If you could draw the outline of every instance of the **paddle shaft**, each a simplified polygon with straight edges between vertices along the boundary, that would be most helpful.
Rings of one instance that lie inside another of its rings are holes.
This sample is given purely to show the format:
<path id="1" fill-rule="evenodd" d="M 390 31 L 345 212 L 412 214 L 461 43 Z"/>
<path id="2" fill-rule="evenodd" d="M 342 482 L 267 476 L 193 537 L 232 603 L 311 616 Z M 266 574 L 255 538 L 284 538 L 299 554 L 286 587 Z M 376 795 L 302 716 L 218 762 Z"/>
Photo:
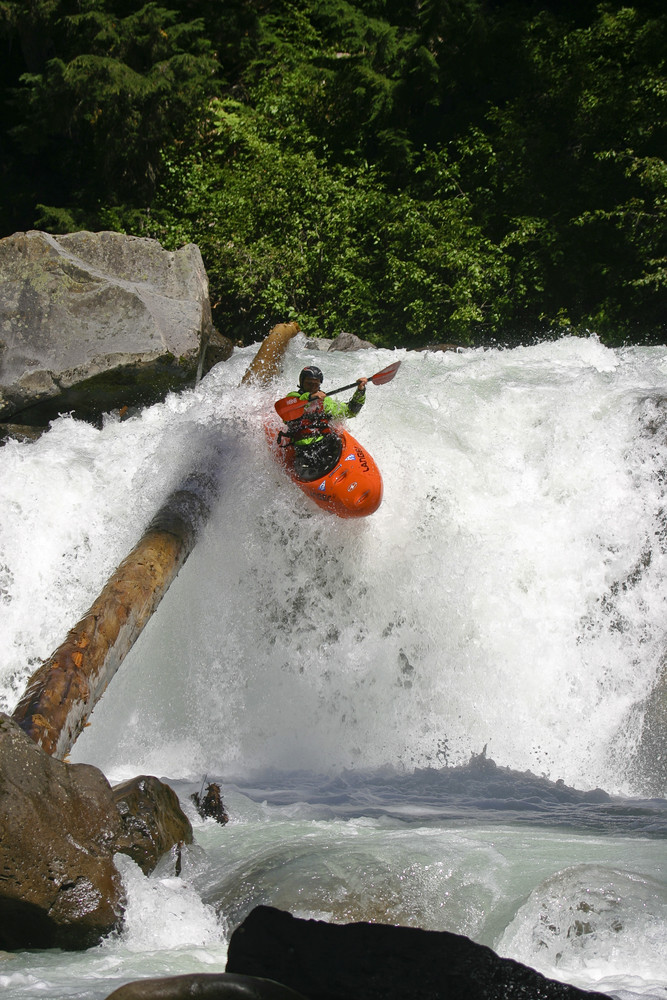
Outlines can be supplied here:
<path id="1" fill-rule="evenodd" d="M 341 392 L 354 387 L 358 385 L 358 381 L 346 385 L 338 388 L 325 393 L 325 396 L 330 396 Z"/>
<path id="2" fill-rule="evenodd" d="M 394 363 L 381 371 L 370 377 L 367 381 L 377 384 L 383 384 L 389 381 L 393 378 L 401 363 L 400 361 Z M 358 380 L 354 382 L 337 388 L 326 393 L 325 396 L 330 396 L 354 387 L 358 385 Z"/>

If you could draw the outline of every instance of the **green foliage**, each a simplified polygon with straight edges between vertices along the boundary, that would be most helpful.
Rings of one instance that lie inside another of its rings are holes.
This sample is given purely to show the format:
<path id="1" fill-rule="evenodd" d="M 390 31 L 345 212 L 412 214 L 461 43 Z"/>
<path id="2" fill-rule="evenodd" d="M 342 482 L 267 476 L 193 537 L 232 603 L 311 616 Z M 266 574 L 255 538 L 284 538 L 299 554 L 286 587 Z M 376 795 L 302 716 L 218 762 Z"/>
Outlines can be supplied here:
<path id="1" fill-rule="evenodd" d="M 407 5 L 396 0 L 227 0 L 221 5 L 195 0 L 0 0 L 0 38 L 9 54 L 0 72 L 5 98 L 0 114 L 8 142 L 0 153 L 3 228 L 108 228 L 155 237 L 171 248 L 189 241 L 199 244 L 207 267 L 215 319 L 220 329 L 241 342 L 253 340 L 277 320 L 295 317 L 309 333 L 330 336 L 346 328 L 377 344 L 504 341 L 567 329 L 596 330 L 608 343 L 665 338 L 664 295 L 667 278 L 667 15 L 656 0 L 629 5 L 588 0 L 513 1 L 429 0 Z"/>
<path id="2" fill-rule="evenodd" d="M 36 69 L 22 73 L 10 93 L 9 137 L 29 178 L 36 179 L 25 194 L 39 193 L 39 202 L 53 205 L 39 216 L 46 220 L 49 210 L 55 218 L 69 212 L 73 220 L 85 214 L 94 223 L 96 208 L 106 202 L 129 200 L 143 205 L 150 201 L 158 171 L 162 144 L 183 131 L 204 98 L 213 91 L 217 64 L 203 33 L 203 21 L 180 22 L 178 12 L 150 2 L 124 13 L 104 0 L 90 0 L 74 13 L 65 0 L 27 6 L 9 1 L 7 7 L 15 33 L 21 41 L 45 30 L 41 20 L 50 17 L 51 37 L 30 59 Z"/>
<path id="3" fill-rule="evenodd" d="M 171 247 L 197 237 L 211 282 L 214 317 L 219 328 L 234 339 L 253 340 L 262 329 L 279 318 L 296 318 L 311 335 L 333 336 L 343 328 L 353 329 L 358 335 L 382 345 L 442 340 L 443 330 L 465 342 L 474 328 L 500 319 L 497 297 L 506 279 L 502 253 L 483 238 L 470 219 L 470 203 L 462 196 L 447 202 L 425 201 L 383 189 L 374 167 L 325 165 L 311 149 L 280 148 L 262 133 L 265 121 L 248 107 L 230 100 L 214 103 L 200 130 L 200 147 L 181 156 L 174 150 L 163 171 L 171 179 L 161 190 L 151 215 L 150 233 Z M 177 218 L 170 208 L 180 198 Z"/>

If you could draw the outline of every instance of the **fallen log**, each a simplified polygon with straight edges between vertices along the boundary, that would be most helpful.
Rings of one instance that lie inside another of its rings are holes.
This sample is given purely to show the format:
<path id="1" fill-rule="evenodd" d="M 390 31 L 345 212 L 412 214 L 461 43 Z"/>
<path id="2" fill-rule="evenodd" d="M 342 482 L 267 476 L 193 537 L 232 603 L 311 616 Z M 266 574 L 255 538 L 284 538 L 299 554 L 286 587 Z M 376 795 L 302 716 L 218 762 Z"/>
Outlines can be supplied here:
<path id="1" fill-rule="evenodd" d="M 199 528 L 208 515 L 210 502 L 217 494 L 217 483 L 202 474 L 194 473 L 162 506 L 137 545 L 115 571 L 90 609 L 70 631 L 65 640 L 31 677 L 12 717 L 25 733 L 48 753 L 61 760 L 67 756 L 96 704 L 194 547 Z M 281 370 L 282 357 L 289 342 L 299 331 L 298 323 L 279 324 L 271 330 L 243 377 L 242 383 L 268 384 Z"/>
<path id="2" fill-rule="evenodd" d="M 253 383 L 267 385 L 281 372 L 283 356 L 289 342 L 296 334 L 300 332 L 300 328 L 296 322 L 275 325 L 262 343 L 258 352 L 246 371 L 242 379 L 241 384 Z"/>
<path id="3" fill-rule="evenodd" d="M 169 496 L 136 546 L 117 568 L 90 609 L 69 632 L 66 639 L 32 676 L 12 716 L 24 732 L 49 754 L 61 760 L 68 754 L 96 704 L 192 550 L 199 528 L 207 516 L 209 504 L 215 493 L 215 484 L 207 477 L 194 475 Z"/>

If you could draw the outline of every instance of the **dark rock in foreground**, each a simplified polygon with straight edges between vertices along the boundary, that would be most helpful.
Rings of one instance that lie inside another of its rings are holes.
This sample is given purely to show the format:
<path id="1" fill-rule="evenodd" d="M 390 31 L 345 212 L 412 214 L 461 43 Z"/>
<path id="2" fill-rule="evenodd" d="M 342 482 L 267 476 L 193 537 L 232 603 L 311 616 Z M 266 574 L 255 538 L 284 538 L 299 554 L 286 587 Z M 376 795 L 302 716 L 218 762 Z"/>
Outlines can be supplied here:
<path id="1" fill-rule="evenodd" d="M 199 1000 L 306 1000 L 302 996 L 279 984 L 268 980 L 245 976 L 223 973 L 221 974 L 193 974 L 163 978 L 142 980 L 124 985 L 110 994 L 107 1000 L 188 1000 L 195 997 Z"/>
<path id="2" fill-rule="evenodd" d="M 43 427 L 59 413 L 70 412 L 87 420 L 118 407 L 147 405 L 194 381 L 199 367 L 203 372 L 232 353 L 232 344 L 213 329 L 207 279 L 199 248 L 191 244 L 169 253 L 156 241 L 110 232 L 82 232 L 59 236 L 33 230 L 0 240 L 0 420 Z"/>
<path id="3" fill-rule="evenodd" d="M 551 980 L 517 962 L 497 956 L 491 949 L 456 934 L 369 923 L 339 925 L 297 918 L 271 907 L 255 908 L 231 938 L 226 971 L 271 979 L 284 984 L 312 1000 L 488 1000 L 576 1000 L 603 996 Z"/>

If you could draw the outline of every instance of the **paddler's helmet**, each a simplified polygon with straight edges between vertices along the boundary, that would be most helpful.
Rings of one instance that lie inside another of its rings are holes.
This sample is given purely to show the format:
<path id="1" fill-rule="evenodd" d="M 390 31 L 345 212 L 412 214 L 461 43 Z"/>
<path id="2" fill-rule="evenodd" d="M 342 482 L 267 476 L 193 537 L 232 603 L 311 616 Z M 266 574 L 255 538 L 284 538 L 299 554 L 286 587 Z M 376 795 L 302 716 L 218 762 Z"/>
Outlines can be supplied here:
<path id="1" fill-rule="evenodd" d="M 303 388 L 303 383 L 306 378 L 312 378 L 317 380 L 321 384 L 323 380 L 323 373 L 317 366 L 306 366 L 301 370 L 299 377 L 299 388 Z"/>

